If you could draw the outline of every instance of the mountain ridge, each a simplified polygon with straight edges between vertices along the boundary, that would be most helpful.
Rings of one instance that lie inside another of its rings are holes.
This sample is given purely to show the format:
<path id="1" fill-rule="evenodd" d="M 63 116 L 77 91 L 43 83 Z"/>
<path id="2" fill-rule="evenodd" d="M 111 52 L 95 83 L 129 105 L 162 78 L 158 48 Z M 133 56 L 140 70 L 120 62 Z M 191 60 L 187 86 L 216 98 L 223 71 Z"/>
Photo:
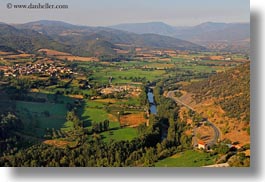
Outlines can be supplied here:
<path id="1" fill-rule="evenodd" d="M 186 27 L 175 27 L 164 23 L 158 22 L 151 22 L 147 23 L 142 23 L 124 24 L 114 25 L 110 27 L 113 28 L 130 32 L 141 34 L 150 33 L 154 33 L 166 36 L 177 38 L 191 42 L 200 45 L 210 48 L 211 46 L 216 49 L 211 48 L 211 49 L 215 50 L 224 51 L 238 51 L 237 49 L 244 51 L 249 52 L 250 48 L 250 43 L 245 41 L 250 39 L 250 23 L 246 22 L 236 23 L 209 22 L 202 23 L 198 25 Z M 217 44 L 222 44 L 221 48 L 217 48 Z M 215 46 L 211 45 L 216 44 Z"/>
<path id="2" fill-rule="evenodd" d="M 8 25 L 14 28 L 17 32 L 18 35 L 21 32 L 27 32 L 32 31 L 36 37 L 38 36 L 40 40 L 48 39 L 54 43 L 52 44 L 58 44 L 59 50 L 55 46 L 55 50 L 66 52 L 67 51 L 70 53 L 81 56 L 95 56 L 95 51 L 97 56 L 99 52 L 108 55 L 114 55 L 113 49 L 123 49 L 115 44 L 126 44 L 132 47 L 146 47 L 164 49 L 197 50 L 195 51 L 207 50 L 203 47 L 190 42 L 179 39 L 166 36 L 150 34 L 141 35 L 137 34 L 113 29 L 106 27 L 94 27 L 74 25 L 65 22 L 45 20 L 40 21 L 31 22 L 23 24 L 17 24 L 12 26 Z M 8 45 L 12 48 L 17 48 L 15 40 L 11 36 L 7 39 L 10 41 Z M 40 44 L 36 41 L 29 50 L 24 50 L 31 52 L 41 47 L 33 45 L 37 44 L 38 45 Z M 22 37 L 27 37 L 27 42 L 33 43 L 29 35 L 23 35 Z M 102 51 L 97 51 L 93 47 L 92 44 L 96 44 L 99 49 L 101 49 Z M 50 46 L 40 48 L 51 48 Z M 5 45 L 3 40 L 1 44 Z M 7 30 L 6 34 L 10 34 Z M 2 35 L 1 39 L 5 35 Z M 12 35 L 17 37 L 15 34 Z M 107 51 L 105 53 L 103 50 Z M 93 48 L 94 52 L 92 50 Z"/>

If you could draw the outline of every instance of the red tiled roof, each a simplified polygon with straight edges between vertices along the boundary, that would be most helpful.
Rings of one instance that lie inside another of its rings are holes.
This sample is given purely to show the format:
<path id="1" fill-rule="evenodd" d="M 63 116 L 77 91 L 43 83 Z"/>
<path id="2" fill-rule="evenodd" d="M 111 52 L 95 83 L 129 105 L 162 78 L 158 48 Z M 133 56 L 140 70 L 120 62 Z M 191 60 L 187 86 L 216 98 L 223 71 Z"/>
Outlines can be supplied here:
<path id="1" fill-rule="evenodd" d="M 207 144 L 203 141 L 198 141 L 198 144 L 203 145 Z"/>

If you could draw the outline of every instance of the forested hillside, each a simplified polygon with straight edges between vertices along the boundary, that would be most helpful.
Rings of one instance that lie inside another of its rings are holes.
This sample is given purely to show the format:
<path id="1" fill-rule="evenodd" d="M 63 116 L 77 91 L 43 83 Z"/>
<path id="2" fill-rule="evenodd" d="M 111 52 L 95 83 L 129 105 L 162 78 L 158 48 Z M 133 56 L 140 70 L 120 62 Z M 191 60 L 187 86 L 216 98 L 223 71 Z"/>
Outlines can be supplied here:
<path id="1" fill-rule="evenodd" d="M 193 83 L 183 88 L 194 95 L 192 96 L 196 102 L 199 103 L 209 99 L 214 99 L 215 103 L 221 106 L 221 107 L 226 113 L 227 117 L 235 118 L 241 121 L 249 122 L 250 118 L 250 64 L 249 62 L 240 66 L 224 72 L 219 73 L 216 75 L 212 76 L 206 80 L 198 82 Z"/>
<path id="2" fill-rule="evenodd" d="M 48 37 L 37 32 L 36 31 L 23 29 L 24 30 L 19 30 L 9 25 L 5 24 L 0 24 L 0 45 L 3 49 L 5 46 L 5 50 L 8 51 L 13 50 L 12 52 L 19 50 L 29 53 L 32 53 L 43 47 L 57 50 L 62 51 L 68 51 L 68 47 L 57 42 Z"/>

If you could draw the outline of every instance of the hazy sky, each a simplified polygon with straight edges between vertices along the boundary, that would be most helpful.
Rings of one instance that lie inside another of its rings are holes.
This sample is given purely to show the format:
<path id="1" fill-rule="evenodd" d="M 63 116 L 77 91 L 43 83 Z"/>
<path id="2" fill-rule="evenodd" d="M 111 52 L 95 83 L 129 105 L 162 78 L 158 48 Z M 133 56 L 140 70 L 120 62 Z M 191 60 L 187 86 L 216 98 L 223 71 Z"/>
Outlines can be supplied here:
<path id="1" fill-rule="evenodd" d="M 176 26 L 181 26 L 194 25 L 209 21 L 218 22 L 249 22 L 250 18 L 250 9 L 249 0 L 0 0 L 0 22 L 11 23 L 22 23 L 39 20 L 58 20 L 68 22 L 74 24 L 96 26 L 104 26 L 125 23 L 133 23 L 144 22 L 161 21 Z M 21 9 L 7 8 L 7 3 L 11 3 L 13 6 L 17 4 L 30 4 L 31 2 L 36 4 L 40 3 L 43 4 L 47 3 L 52 4 L 64 4 L 68 5 L 69 9 Z"/>

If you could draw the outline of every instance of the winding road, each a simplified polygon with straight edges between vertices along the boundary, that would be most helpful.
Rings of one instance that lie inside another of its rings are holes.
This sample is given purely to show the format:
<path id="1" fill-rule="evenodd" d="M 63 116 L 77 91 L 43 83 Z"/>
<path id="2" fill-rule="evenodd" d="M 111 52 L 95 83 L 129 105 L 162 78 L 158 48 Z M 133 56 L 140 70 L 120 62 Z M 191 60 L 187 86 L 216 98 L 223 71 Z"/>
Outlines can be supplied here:
<path id="1" fill-rule="evenodd" d="M 218 128 L 211 122 L 210 122 L 207 117 L 205 122 L 206 122 L 213 128 L 214 132 L 214 137 L 211 141 L 207 143 L 207 146 L 210 147 L 217 143 L 220 136 L 220 132 Z M 166 97 L 171 99 L 177 103 L 184 106 L 189 109 L 193 111 L 196 111 L 192 107 L 184 103 L 176 97 L 175 96 L 175 92 L 178 90 L 173 90 L 175 91 L 170 91 L 168 92 Z"/>

